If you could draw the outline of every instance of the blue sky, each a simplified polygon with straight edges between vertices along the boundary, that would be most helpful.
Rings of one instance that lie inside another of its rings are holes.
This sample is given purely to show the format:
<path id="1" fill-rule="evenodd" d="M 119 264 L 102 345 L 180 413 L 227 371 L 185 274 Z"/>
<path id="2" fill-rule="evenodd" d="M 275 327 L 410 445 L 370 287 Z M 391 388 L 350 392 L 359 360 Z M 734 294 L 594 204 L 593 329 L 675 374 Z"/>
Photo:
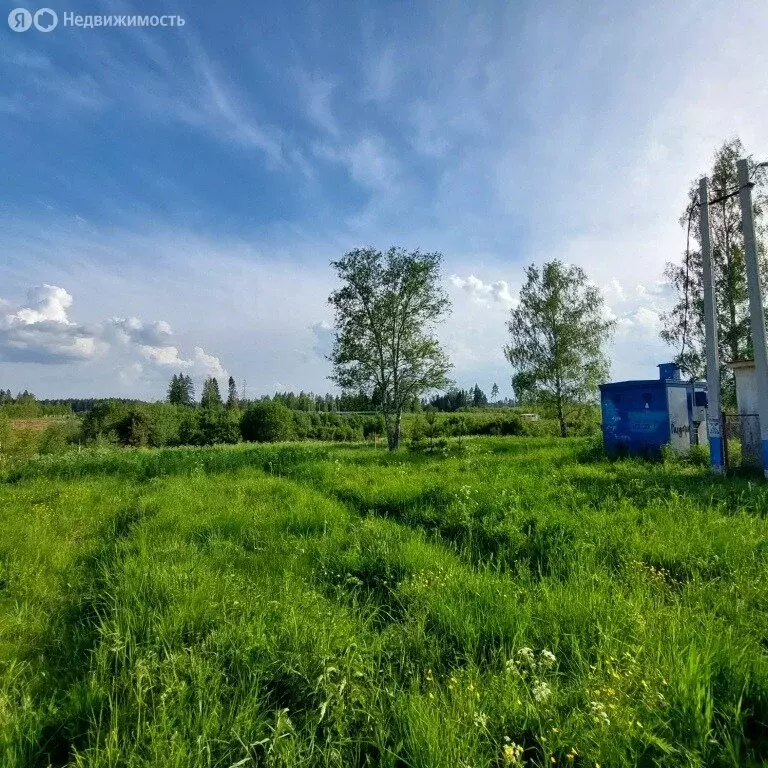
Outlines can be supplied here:
<path id="1" fill-rule="evenodd" d="M 510 371 L 502 356 L 505 328 L 526 264 L 556 257 L 581 265 L 602 289 L 619 326 L 612 352 L 614 378 L 648 377 L 671 353 L 658 339 L 658 314 L 670 299 L 661 281 L 664 262 L 679 257 L 685 238 L 677 222 L 690 181 L 708 169 L 715 147 L 736 134 L 759 159 L 768 159 L 767 4 L 745 0 L 736 6 L 685 1 L 673 3 L 275 3 L 256 5 L 193 3 L 56 5 L 60 25 L 51 32 L 0 32 L 0 254 L 0 388 L 30 389 L 40 396 L 107 395 L 161 397 L 171 374 L 183 369 L 196 377 L 234 375 L 253 394 L 284 388 L 327 391 L 329 322 L 326 298 L 335 283 L 328 262 L 353 246 L 401 246 L 445 253 L 445 282 L 455 309 L 441 332 L 460 384 L 509 389 Z M 63 14 L 179 13 L 187 22 L 181 28 L 83 29 L 62 26 Z"/>

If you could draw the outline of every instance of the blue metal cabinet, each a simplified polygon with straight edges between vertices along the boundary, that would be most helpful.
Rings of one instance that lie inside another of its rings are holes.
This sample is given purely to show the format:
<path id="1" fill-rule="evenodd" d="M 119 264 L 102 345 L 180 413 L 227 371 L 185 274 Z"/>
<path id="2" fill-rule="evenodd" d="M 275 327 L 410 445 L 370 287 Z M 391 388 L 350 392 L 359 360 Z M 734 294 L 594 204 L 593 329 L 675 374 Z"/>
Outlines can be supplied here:
<path id="1" fill-rule="evenodd" d="M 706 392 L 706 384 L 680 381 L 679 368 L 673 364 L 660 365 L 660 378 L 653 380 L 639 380 L 608 383 L 600 386 L 604 445 L 606 451 L 612 454 L 623 453 L 642 456 L 657 455 L 663 445 L 668 444 L 678 453 L 685 453 L 698 439 L 698 426 L 701 413 L 702 393 Z"/>

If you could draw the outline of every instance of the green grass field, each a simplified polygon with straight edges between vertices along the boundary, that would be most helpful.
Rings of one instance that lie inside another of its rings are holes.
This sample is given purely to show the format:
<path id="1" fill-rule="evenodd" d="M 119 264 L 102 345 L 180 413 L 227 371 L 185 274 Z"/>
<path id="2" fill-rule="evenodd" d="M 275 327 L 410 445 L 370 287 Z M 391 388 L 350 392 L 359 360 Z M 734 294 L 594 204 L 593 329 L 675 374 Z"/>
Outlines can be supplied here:
<path id="1" fill-rule="evenodd" d="M 0 766 L 405 766 L 460 768 L 491 766 L 759 766 L 768 762 L 768 488 L 744 479 L 713 480 L 704 469 L 675 464 L 605 461 L 582 440 L 477 437 L 435 454 L 387 453 L 367 447 L 309 444 L 71 454 L 38 458 L 4 467 L 0 493 Z"/>

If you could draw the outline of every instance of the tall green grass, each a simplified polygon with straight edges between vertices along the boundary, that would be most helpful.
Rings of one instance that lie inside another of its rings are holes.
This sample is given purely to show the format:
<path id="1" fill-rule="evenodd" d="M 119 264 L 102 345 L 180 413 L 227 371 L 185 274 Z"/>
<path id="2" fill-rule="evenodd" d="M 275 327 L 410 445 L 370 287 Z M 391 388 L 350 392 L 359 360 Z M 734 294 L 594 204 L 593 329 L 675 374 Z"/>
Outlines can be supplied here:
<path id="1" fill-rule="evenodd" d="M 745 479 L 715 480 L 698 467 L 596 459 L 583 441 L 494 438 L 462 441 L 437 454 L 393 454 L 355 446 L 256 446 L 72 455 L 11 466 L 0 486 L 0 766 L 445 766 L 758 766 L 768 761 L 768 490 Z"/>

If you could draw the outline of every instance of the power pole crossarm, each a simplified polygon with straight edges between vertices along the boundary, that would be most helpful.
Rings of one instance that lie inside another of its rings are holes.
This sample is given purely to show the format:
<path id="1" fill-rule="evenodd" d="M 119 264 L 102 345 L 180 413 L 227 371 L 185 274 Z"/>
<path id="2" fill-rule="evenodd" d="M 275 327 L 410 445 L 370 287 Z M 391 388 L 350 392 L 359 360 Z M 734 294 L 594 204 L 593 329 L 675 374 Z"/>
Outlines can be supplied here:
<path id="1" fill-rule="evenodd" d="M 722 474 L 724 469 L 723 454 L 723 441 L 721 419 L 719 358 L 717 317 L 714 293 L 714 284 L 712 270 L 712 252 L 710 235 L 708 179 L 705 177 L 700 180 L 699 189 L 700 220 L 702 251 L 705 333 L 708 401 L 707 414 L 707 429 L 710 451 L 711 470 L 717 474 Z"/>
<path id="2" fill-rule="evenodd" d="M 759 419 L 762 449 L 762 465 L 764 474 L 768 479 L 768 350 L 766 346 L 765 318 L 761 282 L 758 262 L 752 202 L 752 184 L 749 178 L 749 169 L 747 159 L 737 161 L 737 167 L 742 219 L 749 298 L 751 327 L 754 352 L 755 371 L 757 378 Z"/>

